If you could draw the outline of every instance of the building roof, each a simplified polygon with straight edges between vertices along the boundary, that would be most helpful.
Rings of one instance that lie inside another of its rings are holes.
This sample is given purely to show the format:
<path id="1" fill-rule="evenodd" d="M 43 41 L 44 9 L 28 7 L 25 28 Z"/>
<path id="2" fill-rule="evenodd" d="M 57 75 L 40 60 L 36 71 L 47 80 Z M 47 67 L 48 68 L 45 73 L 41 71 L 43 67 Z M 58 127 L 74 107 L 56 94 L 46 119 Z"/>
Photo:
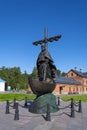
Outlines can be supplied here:
<path id="1" fill-rule="evenodd" d="M 80 82 L 75 80 L 76 79 L 70 78 L 69 78 L 61 76 L 57 76 L 56 79 L 56 81 L 54 82 L 64 84 L 68 84 L 81 85 L 81 83 Z"/>
<path id="2" fill-rule="evenodd" d="M 80 77 L 87 78 L 87 72 L 83 72 L 72 69 L 68 72 L 68 74 L 71 70 L 72 71 L 80 76 Z"/>
<path id="3" fill-rule="evenodd" d="M 0 82 L 4 82 L 6 81 L 0 78 Z"/>

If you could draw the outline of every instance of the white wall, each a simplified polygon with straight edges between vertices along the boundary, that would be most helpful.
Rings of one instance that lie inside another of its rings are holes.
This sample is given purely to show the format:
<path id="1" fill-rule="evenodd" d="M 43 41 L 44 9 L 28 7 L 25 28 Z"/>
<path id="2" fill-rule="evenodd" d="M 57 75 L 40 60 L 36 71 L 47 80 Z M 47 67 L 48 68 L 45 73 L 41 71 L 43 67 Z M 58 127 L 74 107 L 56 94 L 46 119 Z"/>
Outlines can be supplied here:
<path id="1" fill-rule="evenodd" d="M 0 92 L 4 92 L 5 90 L 5 82 L 0 82 Z"/>

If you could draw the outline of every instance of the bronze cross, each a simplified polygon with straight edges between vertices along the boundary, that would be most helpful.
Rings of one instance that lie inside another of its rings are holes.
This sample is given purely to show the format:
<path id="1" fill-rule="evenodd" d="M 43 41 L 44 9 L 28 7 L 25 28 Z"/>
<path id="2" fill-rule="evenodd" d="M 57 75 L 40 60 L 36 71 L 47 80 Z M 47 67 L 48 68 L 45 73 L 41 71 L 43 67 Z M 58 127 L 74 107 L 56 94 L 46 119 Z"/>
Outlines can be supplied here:
<path id="1" fill-rule="evenodd" d="M 33 42 L 33 45 L 36 45 L 41 44 L 39 45 L 44 44 L 45 44 L 49 42 L 58 41 L 61 37 L 61 35 L 59 35 L 52 37 L 48 38 L 47 35 L 47 28 L 45 28 L 44 33 L 44 39 L 37 41 Z"/>

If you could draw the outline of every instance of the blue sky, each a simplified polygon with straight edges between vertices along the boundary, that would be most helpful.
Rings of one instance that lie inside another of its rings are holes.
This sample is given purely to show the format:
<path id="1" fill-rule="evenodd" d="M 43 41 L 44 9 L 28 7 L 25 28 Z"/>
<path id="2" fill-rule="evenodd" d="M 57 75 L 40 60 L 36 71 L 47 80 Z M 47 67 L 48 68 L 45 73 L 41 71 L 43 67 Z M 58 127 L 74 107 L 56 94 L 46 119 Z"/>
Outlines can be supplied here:
<path id="1" fill-rule="evenodd" d="M 0 0 L 0 67 L 4 66 L 7 67 L 20 67 L 22 72 L 27 71 L 30 75 L 35 65 L 36 67 L 36 62 L 38 55 L 40 51 L 40 46 L 35 46 L 31 43 L 33 42 L 44 38 L 44 28 L 47 27 L 48 29 L 48 37 L 49 37 L 61 34 L 62 36 L 60 40 L 56 42 L 48 43 L 48 49 L 52 57 L 57 68 L 61 70 L 63 72 L 67 72 L 75 67 L 79 70 L 81 68 L 82 70 L 86 72 L 87 70 L 87 57 L 86 59 L 87 53 L 87 0 Z"/>

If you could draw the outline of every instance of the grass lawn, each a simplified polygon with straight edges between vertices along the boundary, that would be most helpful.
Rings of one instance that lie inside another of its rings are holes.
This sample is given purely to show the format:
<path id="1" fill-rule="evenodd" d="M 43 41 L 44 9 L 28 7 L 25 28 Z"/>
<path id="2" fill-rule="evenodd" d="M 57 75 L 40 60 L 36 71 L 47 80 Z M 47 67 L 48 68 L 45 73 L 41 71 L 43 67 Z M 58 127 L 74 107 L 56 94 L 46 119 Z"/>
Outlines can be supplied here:
<path id="1" fill-rule="evenodd" d="M 29 101 L 29 99 L 32 100 L 36 98 L 37 97 L 33 94 L 17 94 L 9 93 L 7 94 L 0 94 L 0 102 L 7 101 L 5 100 L 13 101 L 15 97 L 17 100 L 21 100 L 25 99 L 26 96 L 28 99 Z"/>
<path id="2" fill-rule="evenodd" d="M 66 101 L 72 98 L 76 101 L 82 100 L 80 101 L 85 102 L 87 102 L 87 94 L 83 94 L 85 95 L 71 95 L 67 96 L 69 95 L 65 96 L 61 96 L 61 99 L 65 101 Z"/>
<path id="3" fill-rule="evenodd" d="M 24 100 L 25 98 L 26 97 L 27 97 L 29 101 L 29 99 L 32 100 L 36 98 L 36 95 L 32 94 L 23 94 L 9 93 L 5 94 L 7 93 L 3 94 L 0 94 L 0 102 L 7 101 L 5 100 L 13 101 L 15 97 L 17 100 Z M 61 96 L 61 98 L 63 101 L 67 101 L 71 99 L 72 98 L 76 101 L 82 100 L 80 101 L 84 102 L 87 102 L 87 94 L 83 94 L 85 95 L 71 95 Z"/>

